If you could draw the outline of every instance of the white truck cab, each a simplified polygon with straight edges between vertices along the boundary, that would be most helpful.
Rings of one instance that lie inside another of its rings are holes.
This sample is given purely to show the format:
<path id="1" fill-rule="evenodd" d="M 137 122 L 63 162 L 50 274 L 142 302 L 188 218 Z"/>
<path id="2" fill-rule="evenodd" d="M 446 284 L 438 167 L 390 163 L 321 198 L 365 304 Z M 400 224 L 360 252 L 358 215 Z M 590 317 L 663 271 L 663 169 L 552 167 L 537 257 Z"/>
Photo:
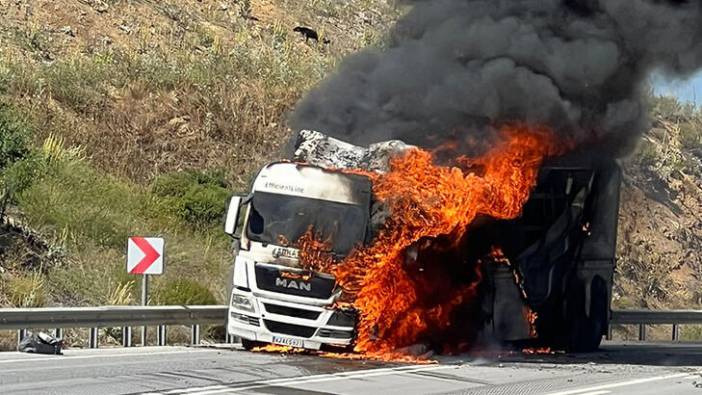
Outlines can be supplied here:
<path id="1" fill-rule="evenodd" d="M 227 329 L 229 334 L 240 337 L 245 348 L 249 349 L 264 343 L 271 343 L 318 350 L 324 344 L 343 347 L 353 345 L 356 317 L 353 311 L 333 308 L 341 292 L 333 276 L 328 274 L 311 272 L 301 268 L 295 243 L 310 228 L 328 242 L 332 252 L 338 258 L 344 257 L 355 247 L 368 241 L 372 193 L 370 178 L 361 175 L 347 174 L 300 163 L 276 162 L 266 166 L 259 172 L 247 197 L 236 196 L 231 199 L 225 223 L 225 232 L 239 241 L 234 263 Z"/>

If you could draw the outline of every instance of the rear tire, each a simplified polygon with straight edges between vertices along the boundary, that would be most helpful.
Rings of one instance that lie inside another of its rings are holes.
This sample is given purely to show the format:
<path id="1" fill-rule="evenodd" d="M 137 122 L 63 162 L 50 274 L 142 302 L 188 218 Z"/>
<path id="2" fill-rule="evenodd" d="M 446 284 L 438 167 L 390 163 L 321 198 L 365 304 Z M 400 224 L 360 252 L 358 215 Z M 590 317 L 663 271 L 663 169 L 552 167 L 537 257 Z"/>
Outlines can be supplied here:
<path id="1" fill-rule="evenodd" d="M 262 347 L 266 345 L 266 343 L 257 341 L 254 341 L 242 338 L 241 340 L 242 346 L 246 351 L 250 351 L 255 348 L 260 347 Z"/>
<path id="2" fill-rule="evenodd" d="M 569 331 L 568 352 L 593 352 L 598 350 L 605 332 L 607 323 L 607 312 L 608 304 L 606 287 L 604 281 L 599 277 L 595 277 L 592 282 L 591 287 L 591 299 L 589 317 L 586 313 L 585 308 L 585 287 L 581 284 L 577 284 L 574 289 L 571 297 L 568 301 L 568 317 Z"/>

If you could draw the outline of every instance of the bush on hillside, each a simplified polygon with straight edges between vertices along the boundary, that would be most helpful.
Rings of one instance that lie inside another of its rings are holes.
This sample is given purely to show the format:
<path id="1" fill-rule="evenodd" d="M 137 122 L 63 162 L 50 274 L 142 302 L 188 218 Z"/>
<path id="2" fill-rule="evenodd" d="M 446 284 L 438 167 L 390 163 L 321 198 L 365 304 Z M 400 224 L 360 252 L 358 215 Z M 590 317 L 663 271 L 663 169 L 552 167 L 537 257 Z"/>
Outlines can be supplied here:
<path id="1" fill-rule="evenodd" d="M 30 143 L 31 132 L 30 128 L 9 108 L 0 104 L 0 171 L 6 168 L 13 163 L 23 159 L 30 154 L 29 141 Z"/>
<path id="2" fill-rule="evenodd" d="M 230 193 L 227 182 L 225 181 L 223 172 L 217 171 L 184 171 L 186 172 L 171 173 L 158 177 L 152 184 L 152 191 L 155 195 L 169 199 L 178 217 L 189 223 L 199 226 L 212 226 L 220 223 L 226 209 L 225 202 Z"/>
<path id="3" fill-rule="evenodd" d="M 651 110 L 651 115 L 655 118 L 662 118 L 672 122 L 683 122 L 695 116 L 696 108 L 694 104 L 681 102 L 676 97 L 670 96 L 653 96 L 649 98 Z"/>
<path id="4" fill-rule="evenodd" d="M 9 108 L 0 104 L 0 217 L 5 211 L 7 204 L 15 200 L 16 194 L 27 188 L 33 180 L 36 167 L 36 162 L 33 157 L 30 146 L 31 130 L 15 112 Z"/>
<path id="5" fill-rule="evenodd" d="M 683 147 L 684 148 L 692 150 L 702 148 L 702 123 L 698 122 L 687 122 L 680 125 L 680 137 L 679 135 L 680 142 Z"/>
<path id="6" fill-rule="evenodd" d="M 193 280 L 187 279 L 178 279 L 168 281 L 157 289 L 154 297 L 156 304 L 161 305 L 213 305 L 218 303 L 213 293 L 208 288 Z"/>

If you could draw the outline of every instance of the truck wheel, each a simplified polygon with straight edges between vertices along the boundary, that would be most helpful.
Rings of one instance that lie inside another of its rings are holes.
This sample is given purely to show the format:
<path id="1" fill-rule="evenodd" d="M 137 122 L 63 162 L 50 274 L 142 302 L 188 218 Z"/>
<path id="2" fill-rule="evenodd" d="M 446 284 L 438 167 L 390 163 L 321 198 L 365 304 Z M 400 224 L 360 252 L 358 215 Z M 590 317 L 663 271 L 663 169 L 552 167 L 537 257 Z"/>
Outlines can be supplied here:
<path id="1" fill-rule="evenodd" d="M 323 344 L 320 348 L 321 351 L 340 354 L 351 354 L 355 353 L 355 345 L 353 342 L 352 344 L 344 346 L 336 346 L 325 344 Z"/>
<path id="2" fill-rule="evenodd" d="M 595 277 L 592 282 L 591 289 L 591 297 L 590 312 L 589 317 L 585 311 L 585 288 L 580 284 L 575 287 L 573 296 L 568 304 L 569 316 L 569 331 L 568 352 L 595 352 L 599 347 L 606 329 L 607 317 L 607 294 L 606 287 L 603 280 L 599 277 Z"/>
<path id="3" fill-rule="evenodd" d="M 266 343 L 241 338 L 242 347 L 247 351 L 250 351 L 255 348 L 257 347 L 261 347 L 265 346 Z"/>

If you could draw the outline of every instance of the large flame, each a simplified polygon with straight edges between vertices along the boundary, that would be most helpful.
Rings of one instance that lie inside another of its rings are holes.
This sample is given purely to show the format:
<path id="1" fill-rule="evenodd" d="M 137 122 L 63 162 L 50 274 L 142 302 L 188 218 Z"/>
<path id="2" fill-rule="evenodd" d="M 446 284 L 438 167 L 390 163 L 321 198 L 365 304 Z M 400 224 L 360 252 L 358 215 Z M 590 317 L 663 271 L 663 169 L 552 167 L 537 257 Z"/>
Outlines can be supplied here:
<path id="1" fill-rule="evenodd" d="M 391 160 L 390 171 L 384 174 L 371 174 L 375 199 L 383 203 L 390 214 L 370 246 L 357 249 L 340 263 L 311 252 L 318 246 L 308 234 L 302 244 L 302 262 L 310 269 L 334 274 L 346 297 L 360 312 L 356 350 L 371 355 L 391 355 L 416 344 L 430 344 L 454 331 L 466 331 L 453 322 L 457 315 L 470 314 L 470 306 L 476 304 L 481 278 L 480 261 L 466 262 L 450 252 L 456 249 L 477 216 L 487 216 L 498 219 L 512 219 L 519 215 L 535 184 L 539 169 L 545 157 L 556 153 L 557 145 L 552 133 L 548 129 L 512 126 L 501 129 L 501 142 L 478 158 L 459 157 L 452 166 L 436 165 L 432 153 L 418 149 L 412 149 Z M 455 273 L 459 273 L 463 281 L 456 282 Z"/>

